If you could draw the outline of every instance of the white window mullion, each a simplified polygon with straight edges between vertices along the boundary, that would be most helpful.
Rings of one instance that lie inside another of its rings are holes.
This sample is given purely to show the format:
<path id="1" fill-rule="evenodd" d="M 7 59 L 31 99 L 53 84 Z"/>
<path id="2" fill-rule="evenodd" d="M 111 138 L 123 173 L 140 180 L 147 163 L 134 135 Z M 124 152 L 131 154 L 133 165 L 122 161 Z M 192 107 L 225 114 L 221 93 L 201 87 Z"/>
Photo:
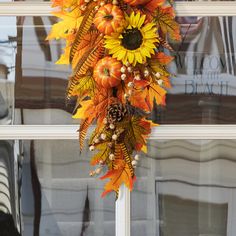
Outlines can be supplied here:
<path id="1" fill-rule="evenodd" d="M 116 203 L 116 236 L 130 236 L 131 234 L 131 216 L 130 207 L 131 209 L 130 202 L 130 190 L 123 185 L 120 188 L 118 200 L 117 198 Z"/>
<path id="2" fill-rule="evenodd" d="M 236 2 L 232 1 L 225 1 L 213 2 L 209 1 L 203 2 L 199 1 L 193 2 L 184 1 L 184 2 L 175 2 L 175 8 L 178 16 L 236 16 Z M 52 10 L 53 10 L 50 6 L 50 2 L 43 2 L 39 3 L 31 2 L 9 2 L 7 3 L 0 3 L 0 16 L 39 16 L 44 16 L 51 15 Z"/>
<path id="3" fill-rule="evenodd" d="M 212 140 L 223 139 L 236 139 L 236 125 L 161 125 L 153 128 L 149 139 L 156 140 L 169 140 L 192 139 L 204 140 L 208 139 Z M 53 139 L 59 140 L 78 139 L 78 131 L 79 125 L 0 125 L 0 140 L 14 140 L 18 139 L 27 140 L 48 140 Z M 88 133 L 88 137 L 92 130 L 96 127 L 91 127 Z"/>

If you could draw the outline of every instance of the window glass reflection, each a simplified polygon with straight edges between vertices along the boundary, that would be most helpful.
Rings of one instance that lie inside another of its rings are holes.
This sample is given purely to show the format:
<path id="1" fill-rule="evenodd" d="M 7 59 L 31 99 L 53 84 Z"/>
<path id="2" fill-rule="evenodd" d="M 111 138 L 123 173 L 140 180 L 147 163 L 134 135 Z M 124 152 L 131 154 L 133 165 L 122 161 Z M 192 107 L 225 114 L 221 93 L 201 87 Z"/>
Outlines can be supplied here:
<path id="1" fill-rule="evenodd" d="M 134 191 L 131 196 L 132 212 L 132 236 L 146 235 L 153 236 L 197 236 L 195 235 L 228 236 L 235 235 L 236 229 L 234 222 L 235 216 L 235 188 L 236 190 L 235 182 L 236 178 L 235 169 L 235 140 L 170 140 L 168 141 L 150 141 L 149 146 L 149 153 L 141 158 L 139 166 L 137 169 L 137 180 Z"/>
<path id="2" fill-rule="evenodd" d="M 173 56 L 175 59 L 170 68 L 172 72 L 172 88 L 168 91 L 166 107 L 156 107 L 152 115 L 153 120 L 162 124 L 236 124 L 235 113 L 235 54 L 235 17 L 178 17 L 178 21 L 181 23 L 182 43 L 171 43 L 176 52 Z M 70 116 L 75 107 L 75 100 L 65 104 L 65 93 L 67 86 L 67 79 L 71 71 L 67 66 L 55 65 L 65 44 L 60 41 L 45 41 L 46 36 L 50 30 L 51 25 L 57 21 L 53 16 L 46 17 L 2 17 L 1 23 L 0 44 L 2 53 L 0 57 L 0 102 L 0 124 L 75 124 L 79 123 Z"/>
<path id="3" fill-rule="evenodd" d="M 90 160 L 86 150 L 80 155 L 77 140 L 42 141 L 0 141 L 0 236 L 26 236 L 39 235 L 76 236 L 80 235 L 95 236 L 115 236 L 115 196 L 110 196 L 106 198 L 100 198 L 103 191 L 103 183 L 89 176 L 90 164 Z"/>
<path id="4" fill-rule="evenodd" d="M 113 236 L 115 233 L 115 203 L 115 198 L 111 197 L 103 200 L 100 196 L 103 190 L 103 184 L 89 176 L 90 165 L 89 161 L 88 150 L 86 150 L 79 156 L 78 141 L 64 141 L 38 141 L 24 142 L 25 157 L 24 161 L 23 170 L 25 174 L 23 178 L 22 197 L 23 201 L 22 210 L 24 225 L 25 229 L 24 236 L 29 236 L 33 235 L 32 230 L 33 225 L 36 230 L 37 226 L 32 220 L 40 216 L 39 229 L 41 235 L 57 235 L 59 236 L 70 235 L 74 236 L 79 235 L 86 235 L 90 236 L 97 235 L 104 236 L 102 235 Z M 36 177 L 32 172 L 35 167 L 40 185 L 38 190 Z M 30 190 L 27 190 L 30 179 L 34 187 Z M 32 190 L 31 199 L 35 203 L 29 207 L 30 193 Z M 40 197 L 39 190 L 41 193 L 41 204 Z M 30 174 L 29 169 L 31 170 L 31 179 Z"/>

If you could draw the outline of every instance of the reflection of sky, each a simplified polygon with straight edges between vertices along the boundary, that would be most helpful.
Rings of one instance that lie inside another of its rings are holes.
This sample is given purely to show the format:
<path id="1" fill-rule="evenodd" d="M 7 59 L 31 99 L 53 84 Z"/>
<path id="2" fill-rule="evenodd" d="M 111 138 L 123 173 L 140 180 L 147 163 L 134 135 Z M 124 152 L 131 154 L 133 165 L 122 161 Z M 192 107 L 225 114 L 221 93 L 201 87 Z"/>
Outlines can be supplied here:
<path id="1" fill-rule="evenodd" d="M 15 77 L 15 64 L 16 46 L 16 42 L 11 42 L 9 41 L 9 37 L 16 37 L 17 33 L 16 24 L 16 17 L 1 17 L 0 24 L 0 64 L 2 64 L 6 66 L 9 70 L 8 80 L 14 81 Z"/>

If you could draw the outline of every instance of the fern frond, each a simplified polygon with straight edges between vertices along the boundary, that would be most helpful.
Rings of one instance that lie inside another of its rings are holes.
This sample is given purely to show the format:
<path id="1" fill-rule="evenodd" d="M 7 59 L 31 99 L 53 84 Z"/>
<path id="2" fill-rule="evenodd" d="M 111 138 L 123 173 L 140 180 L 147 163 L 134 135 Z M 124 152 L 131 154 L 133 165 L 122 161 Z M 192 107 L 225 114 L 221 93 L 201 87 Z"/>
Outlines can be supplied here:
<path id="1" fill-rule="evenodd" d="M 74 79 L 73 81 L 73 77 L 69 82 L 68 87 L 68 95 L 69 97 L 76 96 L 83 96 L 87 94 L 88 95 L 93 95 L 95 90 L 95 81 L 92 75 L 92 73 L 90 70 L 86 75 L 82 76 L 78 79 Z"/>
<path id="2" fill-rule="evenodd" d="M 97 31 L 91 31 L 84 35 L 79 44 L 73 57 L 72 64 L 71 62 L 73 70 L 76 66 L 77 66 L 79 61 L 87 49 L 88 50 L 89 48 L 93 48 L 97 38 L 98 38 L 99 35 Z"/>
<path id="3" fill-rule="evenodd" d="M 124 159 L 128 166 L 130 170 L 131 176 L 133 179 L 134 175 L 134 169 L 132 165 L 132 160 L 130 155 L 129 154 L 125 144 L 123 143 L 120 144 L 121 151 L 122 149 Z"/>
<path id="4" fill-rule="evenodd" d="M 74 75 L 75 78 L 79 78 L 82 75 L 86 74 L 86 73 L 90 67 L 91 67 L 100 59 L 104 52 L 103 41 L 101 37 L 95 44 L 95 46 L 84 53 L 84 54 L 78 63 L 76 68 L 75 71 L 76 71 Z"/>
<path id="5" fill-rule="evenodd" d="M 78 46 L 80 43 L 83 36 L 88 32 L 92 25 L 94 16 L 96 11 L 95 11 L 94 7 L 95 7 L 97 3 L 96 2 L 92 2 L 87 9 L 84 16 L 76 35 L 75 40 L 73 43 L 73 44 L 70 51 L 70 59 L 69 57 L 70 63 L 71 63 L 73 59 L 75 54 L 77 51 Z"/>
<path id="6" fill-rule="evenodd" d="M 87 131 L 91 123 L 91 122 L 88 121 L 88 119 L 86 119 L 82 121 L 80 125 L 79 132 L 79 138 L 80 148 L 80 152 L 81 152 L 84 146 L 85 139 Z"/>
<path id="7" fill-rule="evenodd" d="M 161 45 L 165 48 L 171 51 L 175 51 L 173 49 L 166 40 L 160 37 L 158 37 L 159 40 Z"/>

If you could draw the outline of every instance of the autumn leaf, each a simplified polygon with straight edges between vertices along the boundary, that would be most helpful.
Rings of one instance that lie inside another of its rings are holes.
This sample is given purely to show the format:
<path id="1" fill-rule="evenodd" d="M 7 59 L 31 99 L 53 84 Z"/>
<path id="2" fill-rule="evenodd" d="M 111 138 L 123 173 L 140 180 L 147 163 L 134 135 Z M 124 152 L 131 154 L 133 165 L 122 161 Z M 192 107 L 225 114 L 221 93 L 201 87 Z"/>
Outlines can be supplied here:
<path id="1" fill-rule="evenodd" d="M 93 101 L 95 105 L 95 107 L 94 111 L 97 115 L 97 119 L 98 125 L 102 123 L 103 120 L 106 116 L 107 111 L 107 107 L 111 104 L 117 102 L 118 100 L 117 98 L 113 97 L 112 90 L 102 88 L 101 87 L 99 91 L 96 91 L 96 95 L 94 96 Z"/>
<path id="2" fill-rule="evenodd" d="M 81 76 L 77 82 L 73 87 L 71 84 L 71 88 L 68 89 L 71 91 L 70 94 L 72 96 L 84 96 L 86 94 L 92 96 L 90 95 L 94 95 L 95 90 L 95 86 L 96 84 L 94 79 L 91 73 L 87 73 L 87 75 Z"/>
<path id="3" fill-rule="evenodd" d="M 149 86 L 148 86 L 146 90 L 147 94 L 147 101 L 150 108 L 152 111 L 154 102 L 155 102 L 159 105 L 164 105 L 165 103 L 166 90 L 164 89 L 155 82 L 151 82 Z"/>
<path id="4" fill-rule="evenodd" d="M 165 35 L 164 36 L 168 35 L 171 39 L 178 40 L 178 41 L 181 39 L 180 32 L 179 24 L 175 21 L 175 15 L 174 10 L 172 6 L 168 6 L 164 7 L 158 7 L 155 14 L 154 19 L 156 23 L 158 28 L 160 28 L 161 32 L 161 35 Z"/>
<path id="5" fill-rule="evenodd" d="M 103 198 L 106 194 L 107 194 L 112 191 L 118 192 L 119 189 L 122 184 L 123 184 L 132 191 L 133 187 L 133 183 L 135 179 L 132 175 L 129 168 L 128 164 L 124 161 L 126 160 L 118 159 L 114 161 L 114 169 L 107 172 L 108 173 L 99 179 L 105 179 L 109 178 L 111 180 L 110 181 L 106 183 L 104 188 L 105 190 L 102 195 Z"/>
<path id="6" fill-rule="evenodd" d="M 100 160 L 101 161 L 105 163 L 108 158 L 108 157 L 110 153 L 110 147 L 109 149 L 106 143 L 102 143 L 104 144 L 98 146 L 97 149 L 98 147 L 99 152 L 95 154 L 92 158 L 90 162 L 91 165 L 95 165 L 99 164 Z"/>
<path id="7" fill-rule="evenodd" d="M 159 6 L 162 6 L 165 2 L 165 0 L 151 0 L 147 2 L 144 7 L 147 9 L 152 12 L 153 11 Z"/>
<path id="8" fill-rule="evenodd" d="M 77 66 L 81 58 L 86 51 L 90 50 L 94 47 L 97 37 L 98 39 L 99 34 L 95 31 L 96 32 L 90 32 L 85 35 L 84 36 L 81 41 L 78 45 L 78 46 L 74 55 L 72 62 L 71 62 L 73 70 Z"/>
<path id="9" fill-rule="evenodd" d="M 73 75 L 74 77 L 78 77 L 82 75 L 87 73 L 88 69 L 95 66 L 97 62 L 102 56 L 104 52 L 103 40 L 102 37 L 98 37 L 96 42 L 94 43 L 94 47 L 92 47 L 85 51 L 82 56 L 79 60 L 74 71 Z"/>
<path id="10" fill-rule="evenodd" d="M 160 78 L 159 79 L 163 81 L 163 85 L 162 86 L 166 88 L 171 88 L 171 84 L 169 78 L 171 75 L 168 71 L 166 65 L 165 67 L 165 63 L 167 63 L 173 58 L 168 56 L 166 57 L 168 58 L 164 58 L 160 59 L 160 54 L 157 59 L 154 57 L 149 60 L 149 64 L 151 68 L 155 73 L 159 73 L 160 74 Z"/>
<path id="11" fill-rule="evenodd" d="M 94 112 L 94 104 L 92 100 L 90 98 L 89 100 L 85 100 L 80 103 L 81 107 L 77 109 L 75 116 L 74 114 L 73 117 L 75 119 L 84 119 L 88 118 L 90 123 L 95 117 L 97 115 Z"/>
<path id="12" fill-rule="evenodd" d="M 162 52 L 160 52 L 156 53 L 153 57 L 153 58 L 157 59 L 158 62 L 162 65 L 168 65 L 174 58 L 174 57 L 167 55 L 166 54 Z"/>
<path id="13" fill-rule="evenodd" d="M 55 7 L 68 8 L 75 5 L 77 2 L 77 0 L 52 0 L 52 7 Z"/>
<path id="14" fill-rule="evenodd" d="M 96 11 L 95 11 L 94 7 L 95 7 L 97 3 L 95 2 L 91 2 L 93 3 L 90 3 L 83 16 L 83 18 L 81 22 L 77 32 L 76 35 L 75 41 L 73 42 L 72 47 L 70 53 L 70 61 L 71 63 L 73 59 L 77 50 L 78 46 L 80 43 L 84 35 L 88 32 L 92 25 L 94 16 Z"/>
<path id="15" fill-rule="evenodd" d="M 68 36 L 68 32 L 71 30 L 79 27 L 83 18 L 80 14 L 81 14 L 79 8 L 76 8 L 76 9 L 70 12 L 66 11 L 55 12 L 51 13 L 56 16 L 61 19 L 63 19 L 61 21 L 57 23 L 52 26 L 51 31 L 47 37 L 46 40 L 50 40 L 55 39 L 57 40 L 61 38 L 65 38 Z"/>
<path id="16" fill-rule="evenodd" d="M 140 151 L 145 144 L 146 146 L 146 139 L 150 133 L 151 131 L 151 122 L 141 117 L 135 116 L 134 116 L 129 119 L 123 121 L 118 124 L 117 125 L 118 128 L 125 128 L 124 135 L 124 142 L 129 153 L 130 153 L 134 150 Z"/>
<path id="17" fill-rule="evenodd" d="M 64 48 L 64 53 L 62 54 L 61 55 L 57 62 L 55 63 L 58 64 L 63 64 L 68 65 L 69 63 L 70 46 L 68 46 Z"/>

